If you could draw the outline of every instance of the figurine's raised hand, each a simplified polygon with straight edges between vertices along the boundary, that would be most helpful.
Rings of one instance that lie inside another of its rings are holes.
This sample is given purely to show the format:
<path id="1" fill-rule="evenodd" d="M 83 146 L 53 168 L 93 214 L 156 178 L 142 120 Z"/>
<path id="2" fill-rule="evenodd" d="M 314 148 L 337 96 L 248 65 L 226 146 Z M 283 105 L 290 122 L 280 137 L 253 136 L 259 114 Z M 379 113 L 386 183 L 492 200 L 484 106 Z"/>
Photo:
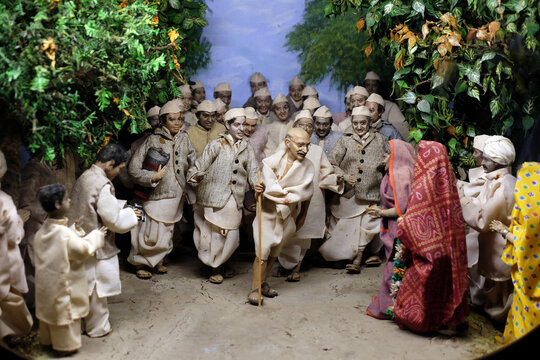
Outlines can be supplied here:
<path id="1" fill-rule="evenodd" d="M 503 233 L 506 229 L 507 231 L 507 227 L 498 220 L 492 220 L 492 221 L 489 226 L 490 230 L 500 233 Z"/>
<path id="2" fill-rule="evenodd" d="M 206 172 L 198 172 L 191 177 L 190 182 L 198 183 L 203 180 L 204 176 L 208 173 Z"/>
<path id="3" fill-rule="evenodd" d="M 157 172 L 152 176 L 151 181 L 153 182 L 157 182 L 161 180 L 165 175 L 167 168 L 167 166 L 165 166 L 159 165 Z"/>
<path id="4" fill-rule="evenodd" d="M 134 212 L 136 216 L 138 221 L 140 221 L 141 217 L 142 217 L 142 213 L 141 210 L 140 210 L 136 208 L 132 208 L 132 209 Z"/>
<path id="5" fill-rule="evenodd" d="M 254 190 L 257 195 L 264 193 L 265 189 L 265 184 L 261 182 L 254 185 Z"/>
<path id="6" fill-rule="evenodd" d="M 102 232 L 104 236 L 106 235 L 108 230 L 106 226 L 103 226 L 99 228 L 98 231 Z"/>
<path id="7" fill-rule="evenodd" d="M 336 181 L 338 186 L 341 186 L 339 185 L 343 184 L 344 180 L 344 177 L 341 175 L 338 175 L 337 177 L 337 181 Z"/>

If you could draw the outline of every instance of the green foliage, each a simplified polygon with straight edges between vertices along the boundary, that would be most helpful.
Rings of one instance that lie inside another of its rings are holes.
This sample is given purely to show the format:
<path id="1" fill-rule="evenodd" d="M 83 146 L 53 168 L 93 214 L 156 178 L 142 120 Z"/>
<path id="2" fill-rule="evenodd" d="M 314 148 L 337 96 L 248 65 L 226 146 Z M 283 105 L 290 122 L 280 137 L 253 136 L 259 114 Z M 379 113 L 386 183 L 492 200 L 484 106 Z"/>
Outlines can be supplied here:
<path id="1" fill-rule="evenodd" d="M 45 160 L 50 161 L 63 156 L 65 149 L 70 148 L 79 153 L 83 158 L 91 160 L 103 144 L 118 135 L 120 129 L 126 128 L 133 132 L 140 132 L 146 127 L 145 104 L 150 94 L 157 94 L 156 88 L 165 89 L 165 101 L 178 94 L 176 88 L 195 67 L 193 63 L 188 66 L 189 51 L 200 52 L 198 56 L 203 59 L 208 48 L 198 43 L 200 36 L 196 29 L 206 25 L 204 18 L 206 7 L 202 2 L 190 0 L 163 3 L 138 0 L 14 0 L 0 3 L 0 103 L 10 119 L 21 123 L 26 132 L 25 143 Z M 172 29 L 168 21 L 159 22 L 158 17 L 171 15 L 170 7 L 179 6 L 174 11 L 191 20 L 190 26 L 183 22 Z M 191 9 L 197 9 L 196 13 L 191 14 Z"/>
<path id="2" fill-rule="evenodd" d="M 536 82 L 539 72 L 539 2 L 535 0 L 484 1 L 472 0 L 429 1 L 425 0 L 347 0 L 327 0 L 325 10 L 330 22 L 335 20 L 336 15 L 353 13 L 366 24 L 365 30 L 370 36 L 368 41 L 394 61 L 393 90 L 401 102 L 401 107 L 412 127 L 411 138 L 417 141 L 424 139 L 436 140 L 446 144 L 454 165 L 472 166 L 472 138 L 477 134 L 499 134 L 511 132 L 515 142 L 532 127 L 540 109 L 532 105 L 538 98 L 538 86 Z"/>
<path id="3" fill-rule="evenodd" d="M 329 75 L 331 84 L 340 91 L 344 91 L 351 85 L 361 84 L 367 71 L 373 70 L 382 76 L 391 78 L 392 74 L 391 67 L 391 62 L 386 61 L 381 52 L 376 50 L 366 58 L 365 54 L 369 36 L 364 32 L 359 33 L 356 23 L 359 18 L 353 11 L 346 13 L 341 17 L 324 18 L 323 14 L 327 0 L 310 0 L 306 5 L 302 23 L 296 25 L 293 30 L 287 36 L 287 46 L 289 51 L 299 52 L 298 57 L 302 65 L 301 76 L 309 83 L 318 83 Z"/>

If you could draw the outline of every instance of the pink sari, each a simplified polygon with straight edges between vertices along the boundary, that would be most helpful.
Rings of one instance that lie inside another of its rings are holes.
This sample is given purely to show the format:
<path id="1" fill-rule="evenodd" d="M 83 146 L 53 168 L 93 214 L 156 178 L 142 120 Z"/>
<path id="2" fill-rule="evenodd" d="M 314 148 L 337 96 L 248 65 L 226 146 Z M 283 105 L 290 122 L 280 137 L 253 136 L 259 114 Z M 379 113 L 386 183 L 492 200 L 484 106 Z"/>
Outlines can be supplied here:
<path id="1" fill-rule="evenodd" d="M 390 154 L 389 169 L 382 181 L 380 189 L 381 195 L 382 205 L 384 209 L 396 208 L 399 216 L 403 216 L 407 208 L 408 197 L 413 177 L 414 169 L 415 155 L 414 148 L 408 143 L 401 140 L 390 140 Z M 380 238 L 385 248 L 385 252 L 387 261 L 378 295 L 373 300 L 367 310 L 367 314 L 378 319 L 391 319 L 391 315 L 387 315 L 387 309 L 393 305 L 393 299 L 390 294 L 390 288 L 394 271 L 393 266 L 393 259 L 390 258 L 393 251 L 394 241 L 397 236 L 397 218 L 383 218 L 381 221 L 381 227 Z"/>
<path id="2" fill-rule="evenodd" d="M 467 287 L 467 255 L 464 222 L 455 180 L 445 147 L 440 143 L 429 141 L 420 141 L 418 149 L 411 192 L 409 196 L 407 213 L 403 217 L 403 221 L 399 223 L 397 234 L 407 251 L 404 257 L 407 267 L 395 301 L 394 310 L 396 321 L 400 327 L 423 333 L 437 330 L 444 326 L 456 326 L 463 323 L 468 312 L 465 294 Z"/>

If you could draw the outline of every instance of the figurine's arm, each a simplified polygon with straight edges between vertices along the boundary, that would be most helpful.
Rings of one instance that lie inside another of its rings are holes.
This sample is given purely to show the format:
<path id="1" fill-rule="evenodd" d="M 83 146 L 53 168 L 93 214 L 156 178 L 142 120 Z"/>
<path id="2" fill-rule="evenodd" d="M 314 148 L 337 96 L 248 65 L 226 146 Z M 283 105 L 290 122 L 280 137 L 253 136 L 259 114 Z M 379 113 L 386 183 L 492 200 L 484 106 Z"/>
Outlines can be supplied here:
<path id="1" fill-rule="evenodd" d="M 71 229 L 66 227 L 61 236 L 67 236 L 67 246 L 68 258 L 71 260 L 82 261 L 94 254 L 96 250 L 102 247 L 104 243 L 104 238 L 106 231 L 104 227 L 92 231 L 87 235 L 83 237 L 79 235 Z"/>
<path id="2" fill-rule="evenodd" d="M 188 156 L 187 154 L 188 166 L 190 167 L 194 165 L 197 159 L 197 153 L 189 137 L 186 133 L 185 139 L 186 138 L 188 149 Z"/>
<path id="3" fill-rule="evenodd" d="M 344 187 L 343 177 L 336 174 L 333 167 L 329 161 L 323 150 L 321 153 L 319 174 L 319 187 L 322 189 L 327 189 L 331 191 L 335 192 L 339 194 L 343 193 Z"/>
<path id="4" fill-rule="evenodd" d="M 393 207 L 388 209 L 383 209 L 379 206 L 375 205 L 371 206 L 366 209 L 366 213 L 373 217 L 397 218 L 398 218 L 399 215 L 397 211 L 397 208 Z"/>
<path id="5" fill-rule="evenodd" d="M 497 220 L 492 220 L 489 226 L 490 230 L 502 234 L 507 242 L 513 243 L 514 237 L 513 233 L 511 232 L 509 228 Z"/>
<path id="6" fill-rule="evenodd" d="M 330 153 L 328 159 L 330 163 L 334 168 L 334 172 L 339 176 L 345 175 L 345 173 L 340 167 L 341 164 L 346 154 L 347 150 L 345 142 L 345 137 L 341 137 L 336 144 Z"/>
<path id="7" fill-rule="evenodd" d="M 212 164 L 215 160 L 219 152 L 218 146 L 220 146 L 218 142 L 212 140 L 205 148 L 201 156 L 197 159 L 192 167 L 190 167 L 186 176 L 188 184 L 189 183 L 193 186 L 195 186 L 203 179 L 206 174 L 208 169 Z"/>
<path id="8" fill-rule="evenodd" d="M 123 208 L 125 204 L 125 201 L 118 200 L 111 192 L 110 185 L 105 185 L 100 193 L 96 204 L 97 212 L 101 219 L 103 224 L 110 230 L 116 233 L 125 233 L 137 225 L 138 221 L 137 215 L 132 208 Z"/>
<path id="9" fill-rule="evenodd" d="M 258 162 L 255 156 L 255 154 L 250 144 L 249 146 L 249 143 L 247 148 L 248 154 L 248 161 L 247 166 L 248 178 L 248 182 L 253 189 L 258 182 L 258 175 L 259 169 Z"/>

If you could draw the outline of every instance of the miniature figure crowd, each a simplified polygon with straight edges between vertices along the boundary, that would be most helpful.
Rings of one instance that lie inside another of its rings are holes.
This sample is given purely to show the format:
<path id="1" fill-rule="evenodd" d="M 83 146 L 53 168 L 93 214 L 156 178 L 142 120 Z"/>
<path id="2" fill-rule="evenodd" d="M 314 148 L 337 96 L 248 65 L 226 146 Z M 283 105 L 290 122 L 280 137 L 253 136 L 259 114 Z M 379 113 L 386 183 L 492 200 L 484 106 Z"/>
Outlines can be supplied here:
<path id="1" fill-rule="evenodd" d="M 468 182 L 456 180 L 444 145 L 430 140 L 410 145 L 408 125 L 396 104 L 379 96 L 380 78 L 373 72 L 367 73 L 363 86 L 353 86 L 345 96 L 346 111 L 336 114 L 320 103 L 317 91 L 296 77 L 290 82 L 288 95 L 278 94 L 272 99 L 264 76 L 257 72 L 250 77 L 252 95 L 242 108 L 229 108 L 232 91 L 226 82 L 214 87 L 214 100 L 207 100 L 204 86 L 199 82 L 178 88 L 182 97 L 148 109 L 149 130 L 126 150 L 116 143 L 102 147 L 94 164 L 73 183 L 61 184 L 54 180 L 54 169 L 33 158 L 22 171 L 24 187 L 18 209 L 10 196 L 0 190 L 0 312 L 0 335 L 8 342 L 31 331 L 32 317 L 27 307 L 35 309 L 41 342 L 66 355 L 81 347 L 81 332 L 92 338 L 108 335 L 111 331 L 107 298 L 121 293 L 118 253 L 113 233 L 131 233 L 131 247 L 128 260 L 141 280 L 167 273 L 166 256 L 172 251 L 175 226 L 184 216 L 185 209 L 193 213 L 193 239 L 200 261 L 213 270 L 208 281 L 218 284 L 235 274 L 228 261 L 240 244 L 240 228 L 247 229 L 254 246 L 253 276 L 247 299 L 250 304 L 258 305 L 260 280 L 263 297 L 276 297 L 278 293 L 267 280 L 276 259 L 289 281 L 300 281 L 300 266 L 314 239 L 323 244 L 316 250 L 328 262 L 343 262 L 348 273 L 360 274 L 362 264 L 379 266 L 382 253 L 386 261 L 381 287 L 366 312 L 377 319 L 394 319 L 401 328 L 420 333 L 437 331 L 451 335 L 465 325 L 469 309 L 468 301 L 497 321 L 506 322 L 502 343 L 519 338 L 540 324 L 540 163 L 522 163 L 516 178 L 511 173 L 516 151 L 510 140 L 502 136 L 475 136 L 474 155 L 477 166 L 469 171 Z M 117 177 L 134 195 L 128 202 L 116 198 L 112 180 Z M 6 161 L 0 152 L 0 179 L 6 173 Z"/>

